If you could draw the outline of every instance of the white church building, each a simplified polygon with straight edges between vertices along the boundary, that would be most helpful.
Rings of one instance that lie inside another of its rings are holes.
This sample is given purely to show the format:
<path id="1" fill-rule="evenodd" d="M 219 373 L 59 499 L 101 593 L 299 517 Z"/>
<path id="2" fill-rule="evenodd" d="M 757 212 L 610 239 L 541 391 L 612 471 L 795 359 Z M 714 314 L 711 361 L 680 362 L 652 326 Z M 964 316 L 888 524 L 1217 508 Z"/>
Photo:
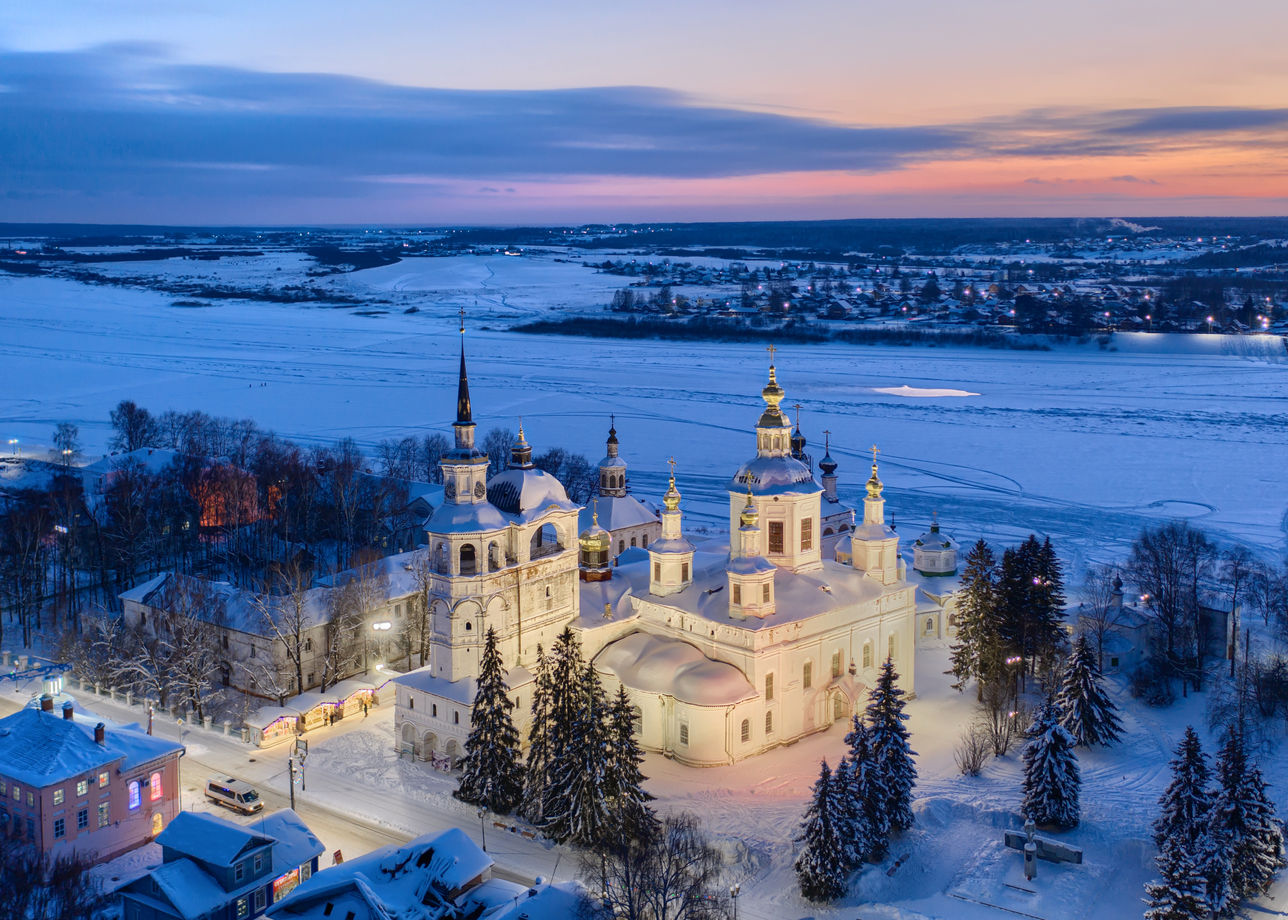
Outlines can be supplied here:
<path id="1" fill-rule="evenodd" d="M 446 499 L 425 524 L 434 563 L 431 652 L 426 666 L 395 678 L 398 744 L 422 757 L 462 754 L 484 636 L 493 627 L 499 639 L 520 729 L 526 739 L 537 646 L 548 649 L 562 628 L 571 624 L 611 695 L 623 684 L 637 711 L 642 746 L 695 766 L 733 763 L 827 727 L 861 709 L 883 660 L 893 658 L 903 690 L 915 689 L 916 587 L 907 577 L 896 534 L 885 522 L 883 488 L 874 454 L 861 523 L 850 527 L 851 513 L 835 499 L 835 463 L 826 457 L 826 489 L 793 451 L 791 425 L 780 408 L 784 395 L 772 364 L 755 430 L 756 452 L 728 481 L 730 544 L 693 543 L 685 534 L 675 467 L 647 548 L 613 564 L 619 539 L 591 512 L 590 524 L 577 531 L 579 512 L 556 479 L 531 466 L 531 449 L 520 434 L 508 469 L 487 478 L 487 456 L 477 450 L 462 347 L 454 449 L 442 457 Z M 600 474 L 613 476 L 607 488 L 618 489 L 617 466 L 609 462 Z M 834 553 L 823 552 L 825 520 Z M 607 460 L 616 460 L 614 431 Z M 843 524 L 849 538 L 833 542 Z"/>

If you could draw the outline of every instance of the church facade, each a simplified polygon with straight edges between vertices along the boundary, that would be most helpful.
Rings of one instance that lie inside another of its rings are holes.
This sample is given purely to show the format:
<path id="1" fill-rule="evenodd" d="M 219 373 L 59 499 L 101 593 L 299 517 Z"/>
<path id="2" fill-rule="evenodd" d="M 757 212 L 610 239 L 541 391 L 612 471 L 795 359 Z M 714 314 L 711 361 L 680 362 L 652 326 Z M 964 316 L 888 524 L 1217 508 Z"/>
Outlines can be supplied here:
<path id="1" fill-rule="evenodd" d="M 908 580 L 895 532 L 887 526 L 875 452 L 860 525 L 835 497 L 835 461 L 823 458 L 824 486 L 818 483 L 780 406 L 784 396 L 772 364 L 755 433 L 755 453 L 728 481 L 730 543 L 693 543 L 686 535 L 674 463 L 660 513 L 632 511 L 648 529 L 647 550 L 613 562 L 621 537 L 603 522 L 604 501 L 626 498 L 614 427 L 601 471 L 601 499 L 586 512 L 569 501 L 560 483 L 530 465 L 531 449 L 520 434 L 508 469 L 487 479 L 487 457 L 475 448 L 463 347 L 454 449 L 443 457 L 445 502 L 426 523 L 434 570 L 432 651 L 426 667 L 395 678 L 399 743 L 426 754 L 460 755 L 484 636 L 489 627 L 497 631 L 521 730 L 527 732 L 532 662 L 565 626 L 572 625 L 610 694 L 624 685 L 636 710 L 642 746 L 695 766 L 733 763 L 823 729 L 861 709 L 883 661 L 892 658 L 905 691 L 915 689 L 916 587 Z"/>

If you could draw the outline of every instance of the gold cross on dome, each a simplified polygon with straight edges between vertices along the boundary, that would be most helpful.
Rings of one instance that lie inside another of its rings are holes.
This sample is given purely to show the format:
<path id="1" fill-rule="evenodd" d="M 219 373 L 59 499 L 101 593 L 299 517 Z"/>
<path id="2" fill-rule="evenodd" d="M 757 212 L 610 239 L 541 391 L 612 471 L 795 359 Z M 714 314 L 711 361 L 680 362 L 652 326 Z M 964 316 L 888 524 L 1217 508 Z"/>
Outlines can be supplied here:
<path id="1" fill-rule="evenodd" d="M 766 349 L 769 353 L 771 360 L 771 366 L 773 366 L 775 354 L 777 349 L 775 345 L 771 344 Z"/>
<path id="2" fill-rule="evenodd" d="M 676 461 L 673 456 L 666 461 L 670 467 L 670 474 L 672 479 L 674 479 L 674 470 L 676 465 Z"/>
<path id="3" fill-rule="evenodd" d="M 880 451 L 880 448 L 875 444 L 871 446 L 871 450 L 873 457 L 873 463 L 875 464 L 877 461 L 877 455 Z"/>

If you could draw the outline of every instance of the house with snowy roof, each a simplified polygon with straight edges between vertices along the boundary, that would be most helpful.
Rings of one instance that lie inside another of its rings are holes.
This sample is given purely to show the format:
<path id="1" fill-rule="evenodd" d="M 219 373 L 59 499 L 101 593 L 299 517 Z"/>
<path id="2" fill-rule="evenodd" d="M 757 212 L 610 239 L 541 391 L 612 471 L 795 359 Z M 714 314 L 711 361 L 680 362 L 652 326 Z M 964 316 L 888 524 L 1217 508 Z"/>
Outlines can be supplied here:
<path id="1" fill-rule="evenodd" d="M 325 847 L 293 810 L 286 809 L 256 820 L 247 828 L 219 816 L 200 812 L 182 812 L 156 839 L 162 850 L 162 865 L 121 889 L 123 920 L 243 920 L 258 917 L 318 871 L 318 859 Z"/>
<path id="2" fill-rule="evenodd" d="M 915 586 L 909 583 L 896 532 L 885 522 L 883 488 L 874 457 L 861 524 L 835 496 L 835 480 L 820 486 L 804 454 L 804 442 L 779 407 L 785 396 L 772 363 L 761 396 L 766 405 L 755 428 L 756 452 L 728 481 L 730 541 L 697 545 L 686 536 L 674 466 L 656 530 L 646 548 L 625 546 L 611 565 L 615 537 L 592 512 L 591 526 L 576 533 L 578 510 L 556 479 L 532 467 L 526 440 L 517 442 L 508 469 L 488 478 L 488 457 L 474 447 L 474 426 L 462 347 L 454 449 L 442 456 L 446 501 L 425 524 L 434 561 L 428 590 L 432 638 L 426 666 L 391 681 L 398 689 L 395 725 L 399 747 L 426 759 L 464 741 L 485 635 L 493 628 L 505 667 L 526 673 L 564 627 L 572 626 L 611 694 L 623 685 L 636 711 L 641 745 L 692 765 L 731 764 L 847 719 L 862 706 L 884 660 L 893 659 L 904 690 L 914 690 Z M 425 725 L 426 706 L 452 719 Z M 531 692 L 514 694 L 524 720 Z M 824 478 L 834 477 L 837 465 L 827 457 Z"/>
<path id="3" fill-rule="evenodd" d="M 577 916 L 580 900 L 576 889 L 542 884 L 526 887 L 491 877 L 494 861 L 461 830 L 454 828 L 437 834 L 421 836 L 401 846 L 388 846 L 323 870 L 268 911 L 273 920 L 383 920 L 394 917 L 404 920 L 557 920 Z"/>
<path id="4" fill-rule="evenodd" d="M 137 725 L 119 726 L 77 713 L 73 702 L 67 699 L 56 713 L 52 695 L 43 694 L 37 704 L 0 719 L 0 831 L 29 842 L 52 857 L 75 855 L 100 863 L 154 839 L 179 812 L 179 759 L 184 752 L 183 745 L 144 733 Z"/>

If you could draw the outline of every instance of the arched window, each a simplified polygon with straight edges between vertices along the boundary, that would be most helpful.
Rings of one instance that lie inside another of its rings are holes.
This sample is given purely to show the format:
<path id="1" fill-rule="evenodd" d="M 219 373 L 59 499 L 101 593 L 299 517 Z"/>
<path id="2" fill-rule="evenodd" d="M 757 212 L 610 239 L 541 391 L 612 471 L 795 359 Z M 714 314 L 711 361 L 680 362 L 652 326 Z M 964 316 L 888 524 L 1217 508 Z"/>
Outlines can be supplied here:
<path id="1" fill-rule="evenodd" d="M 466 631 L 472 631 L 472 622 L 467 619 L 465 622 L 465 627 L 464 627 Z"/>
<path id="2" fill-rule="evenodd" d="M 471 544 L 463 544 L 460 549 L 460 575 L 472 575 L 477 574 L 477 564 L 475 547 Z"/>
<path id="3" fill-rule="evenodd" d="M 546 523 L 534 531 L 530 545 L 530 555 L 533 559 L 558 552 L 562 548 L 559 542 L 558 530 L 551 524 Z"/>
<path id="4" fill-rule="evenodd" d="M 648 535 L 644 534 L 642 537 L 642 547 L 647 549 L 648 545 Z"/>
<path id="5" fill-rule="evenodd" d="M 888 659 L 893 660 L 895 656 L 896 642 L 896 638 L 893 633 L 888 636 L 888 653 L 887 655 Z"/>
<path id="6" fill-rule="evenodd" d="M 839 649 L 833 652 L 831 663 L 831 675 L 833 678 L 837 678 L 841 676 L 842 659 L 841 658 L 841 652 Z"/>
<path id="7" fill-rule="evenodd" d="M 769 735 L 773 733 L 773 714 L 771 710 L 765 714 L 765 734 Z"/>
<path id="8" fill-rule="evenodd" d="M 934 631 L 934 618 L 927 618 L 925 625 L 925 630 L 928 634 Z"/>
<path id="9" fill-rule="evenodd" d="M 160 772 L 155 772 L 151 774 L 149 783 L 150 791 L 150 800 L 155 801 L 160 800 L 163 794 L 162 781 L 162 777 Z"/>
<path id="10" fill-rule="evenodd" d="M 439 543 L 435 549 L 434 562 L 434 569 L 440 573 L 448 573 L 448 548 L 446 543 Z"/>
<path id="11" fill-rule="evenodd" d="M 625 547 L 625 543 L 624 539 L 619 539 L 619 553 L 624 552 Z"/>
<path id="12" fill-rule="evenodd" d="M 774 698 L 774 673 L 770 673 L 766 674 L 764 683 L 765 687 L 765 699 L 771 702 Z"/>
<path id="13" fill-rule="evenodd" d="M 866 641 L 863 647 L 862 660 L 864 669 L 871 669 L 873 662 L 873 650 L 871 641 Z"/>
<path id="14" fill-rule="evenodd" d="M 741 723 L 740 737 L 742 743 L 746 743 L 750 741 L 750 721 L 747 719 L 743 719 Z"/>
<path id="15" fill-rule="evenodd" d="M 844 698 L 839 694 L 835 697 L 833 705 L 834 712 L 833 719 L 838 720 L 844 719 L 846 707 Z"/>
<path id="16" fill-rule="evenodd" d="M 630 544 L 632 548 L 637 546 L 637 537 L 630 537 Z"/>

